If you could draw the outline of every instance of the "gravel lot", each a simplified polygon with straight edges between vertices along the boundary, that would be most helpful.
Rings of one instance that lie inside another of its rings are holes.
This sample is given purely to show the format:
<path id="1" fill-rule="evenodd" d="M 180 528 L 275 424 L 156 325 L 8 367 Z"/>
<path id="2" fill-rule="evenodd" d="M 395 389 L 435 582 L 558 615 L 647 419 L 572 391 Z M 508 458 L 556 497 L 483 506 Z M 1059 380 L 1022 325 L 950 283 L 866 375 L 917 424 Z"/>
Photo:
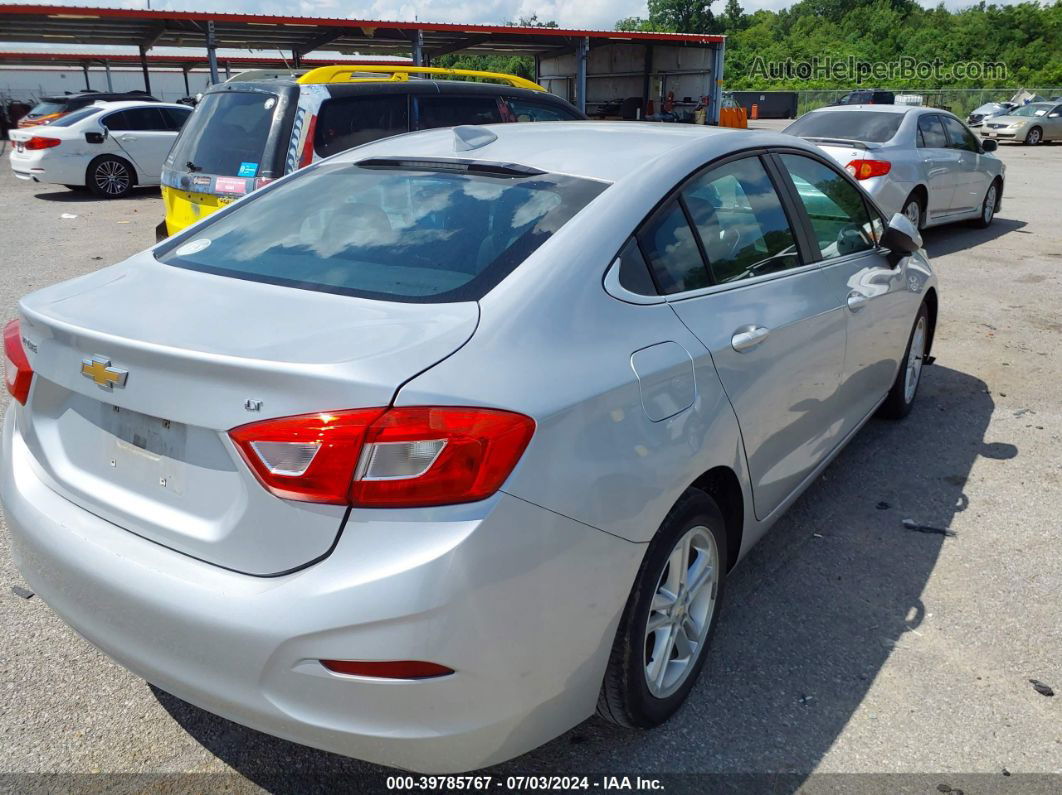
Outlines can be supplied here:
<path id="1" fill-rule="evenodd" d="M 1062 773 L 1062 321 L 1062 145 L 1001 148 L 1008 170 L 1003 210 L 989 231 L 959 226 L 929 230 L 924 237 L 943 290 L 934 366 L 926 371 L 918 406 L 905 422 L 872 421 L 732 576 L 728 604 L 701 681 L 681 713 L 663 728 L 647 733 L 620 731 L 593 719 L 526 756 L 496 768 L 493 773 L 791 773 L 789 790 L 811 773 L 932 773 L 926 789 L 976 773 L 1002 783 L 1006 772 Z M 0 534 L 0 687 L 0 773 L 202 773 L 222 776 L 199 780 L 203 789 L 304 789 L 311 781 L 380 782 L 386 770 L 262 735 L 187 705 L 130 675 L 67 628 L 40 598 L 20 599 L 11 589 L 23 581 L 10 561 L 6 528 Z M 17 182 L 4 160 L 0 168 L 0 320 L 13 316 L 17 299 L 28 291 L 114 262 L 151 243 L 163 209 L 156 190 L 146 189 L 126 201 L 98 201 L 60 187 Z M 907 531 L 904 518 L 955 531 L 952 537 Z M 1054 699 L 1037 694 L 1028 680 L 1039 679 L 1061 692 Z"/>

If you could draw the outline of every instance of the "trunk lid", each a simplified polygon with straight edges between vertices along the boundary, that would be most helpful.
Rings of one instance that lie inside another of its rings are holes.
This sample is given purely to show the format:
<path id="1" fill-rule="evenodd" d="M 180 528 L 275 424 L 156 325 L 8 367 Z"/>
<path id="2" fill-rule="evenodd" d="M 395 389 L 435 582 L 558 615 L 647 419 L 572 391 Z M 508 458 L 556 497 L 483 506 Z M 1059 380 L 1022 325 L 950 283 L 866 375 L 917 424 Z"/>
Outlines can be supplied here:
<path id="1" fill-rule="evenodd" d="M 339 533 L 347 508 L 277 499 L 260 485 L 226 434 L 233 427 L 269 418 L 340 409 L 387 406 L 402 382 L 449 356 L 469 339 L 478 321 L 477 303 L 419 304 L 378 301 L 291 288 L 197 272 L 161 264 L 147 251 L 119 265 L 33 293 L 21 301 L 22 332 L 36 377 L 20 428 L 47 481 L 59 493 L 98 516 L 177 551 L 234 570 L 258 575 L 275 574 L 301 567 L 327 554 Z"/>
<path id="2" fill-rule="evenodd" d="M 878 144 L 815 138 L 809 140 L 825 152 L 843 168 L 854 160 L 873 159 L 878 159 L 875 152 L 882 147 Z"/>

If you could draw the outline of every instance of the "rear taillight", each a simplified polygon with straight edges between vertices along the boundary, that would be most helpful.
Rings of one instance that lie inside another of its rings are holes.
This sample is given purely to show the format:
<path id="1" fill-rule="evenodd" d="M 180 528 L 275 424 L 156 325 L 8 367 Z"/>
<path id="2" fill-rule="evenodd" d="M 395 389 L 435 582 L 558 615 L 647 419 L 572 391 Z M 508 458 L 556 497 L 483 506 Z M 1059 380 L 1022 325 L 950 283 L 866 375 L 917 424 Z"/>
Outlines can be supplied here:
<path id="1" fill-rule="evenodd" d="M 33 372 L 22 344 L 19 319 L 8 321 L 3 330 L 4 364 L 4 378 L 7 389 L 16 401 L 24 405 L 27 401 L 33 376 Z"/>
<path id="2" fill-rule="evenodd" d="M 229 434 L 256 476 L 275 495 L 288 499 L 365 507 L 417 507 L 478 501 L 496 492 L 514 468 L 534 432 L 534 420 L 523 415 L 499 410 L 456 407 L 400 407 L 363 409 L 281 418 L 238 427 Z"/>
<path id="3" fill-rule="evenodd" d="M 311 164 L 313 160 L 314 150 L 314 141 L 317 119 L 317 115 L 312 115 L 307 123 L 306 128 L 303 146 L 299 162 L 299 169 Z"/>
<path id="4" fill-rule="evenodd" d="M 42 150 L 58 146 L 62 143 L 60 139 L 41 136 L 33 136 L 24 143 L 25 150 Z"/>
<path id="5" fill-rule="evenodd" d="M 846 167 L 846 171 L 857 180 L 863 180 L 887 174 L 891 168 L 891 163 L 887 161 L 860 159 L 849 162 Z"/>

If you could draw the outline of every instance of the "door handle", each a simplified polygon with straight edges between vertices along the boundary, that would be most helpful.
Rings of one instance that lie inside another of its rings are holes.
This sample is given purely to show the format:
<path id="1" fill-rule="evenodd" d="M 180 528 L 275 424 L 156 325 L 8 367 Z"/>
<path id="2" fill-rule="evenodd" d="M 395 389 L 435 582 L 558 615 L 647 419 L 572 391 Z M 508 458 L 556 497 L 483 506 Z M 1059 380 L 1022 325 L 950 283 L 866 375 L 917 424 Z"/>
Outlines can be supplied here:
<path id="1" fill-rule="evenodd" d="M 744 352 L 753 349 L 764 341 L 769 336 L 769 328 L 748 326 L 733 334 L 731 343 L 734 350 L 738 352 Z"/>
<path id="2" fill-rule="evenodd" d="M 121 140 L 126 141 L 134 141 L 138 139 L 134 136 L 130 135 L 123 135 L 122 137 L 121 135 Z"/>
<path id="3" fill-rule="evenodd" d="M 852 291 L 847 297 L 847 306 L 852 312 L 856 312 L 860 310 L 868 303 L 869 299 L 866 295 L 856 291 Z"/>

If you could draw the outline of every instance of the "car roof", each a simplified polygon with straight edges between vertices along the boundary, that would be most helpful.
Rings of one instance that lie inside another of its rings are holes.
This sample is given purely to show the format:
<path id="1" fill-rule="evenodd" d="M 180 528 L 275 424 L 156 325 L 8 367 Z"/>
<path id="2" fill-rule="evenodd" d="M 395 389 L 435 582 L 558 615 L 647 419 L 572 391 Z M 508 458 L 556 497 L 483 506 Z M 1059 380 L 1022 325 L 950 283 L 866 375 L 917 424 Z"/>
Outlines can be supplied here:
<path id="1" fill-rule="evenodd" d="M 575 121 L 481 125 L 473 129 L 491 131 L 497 138 L 486 145 L 467 151 L 455 149 L 455 128 L 422 131 L 395 136 L 361 146 L 330 158 L 330 162 L 355 162 L 369 158 L 421 158 L 458 159 L 517 164 L 548 172 L 601 180 L 617 184 L 648 169 L 658 169 L 661 184 L 668 188 L 691 170 L 685 163 L 703 163 L 732 152 L 766 146 L 798 148 L 819 152 L 815 147 L 793 136 L 761 130 L 743 130 L 687 124 L 666 124 L 650 122 L 618 122 Z"/>
<path id="2" fill-rule="evenodd" d="M 87 107 L 92 107 L 97 105 L 106 110 L 118 110 L 128 108 L 145 107 L 158 108 L 162 107 L 173 108 L 182 108 L 188 110 L 193 110 L 187 106 L 177 103 L 157 102 L 138 100 L 126 100 L 116 101 L 102 100 Z"/>
<path id="3" fill-rule="evenodd" d="M 828 111 L 833 112 L 866 111 L 894 113 L 903 114 L 917 111 L 928 110 L 938 111 L 940 109 L 928 108 L 924 106 L 906 105 L 870 104 L 854 104 L 856 105 L 832 106 L 826 106 L 812 110 L 811 112 L 815 112 Z"/>

